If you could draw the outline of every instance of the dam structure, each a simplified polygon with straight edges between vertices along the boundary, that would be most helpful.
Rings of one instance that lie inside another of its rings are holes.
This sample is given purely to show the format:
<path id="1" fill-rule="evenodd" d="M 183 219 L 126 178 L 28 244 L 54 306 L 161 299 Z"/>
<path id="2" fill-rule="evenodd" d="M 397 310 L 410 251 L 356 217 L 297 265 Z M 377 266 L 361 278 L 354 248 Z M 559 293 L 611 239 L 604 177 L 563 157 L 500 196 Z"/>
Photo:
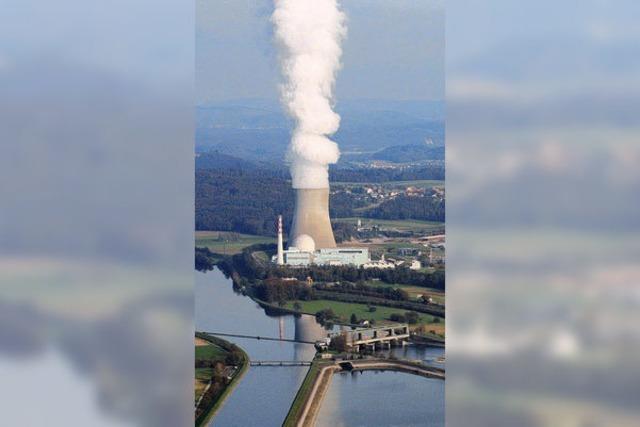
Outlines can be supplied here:
<path id="1" fill-rule="evenodd" d="M 346 346 L 353 351 L 358 352 L 361 350 L 372 350 L 381 349 L 386 347 L 389 348 L 393 346 L 404 346 L 410 337 L 409 327 L 408 324 L 393 324 L 395 325 L 382 326 L 367 328 L 358 328 L 351 330 L 342 332 L 346 338 Z"/>

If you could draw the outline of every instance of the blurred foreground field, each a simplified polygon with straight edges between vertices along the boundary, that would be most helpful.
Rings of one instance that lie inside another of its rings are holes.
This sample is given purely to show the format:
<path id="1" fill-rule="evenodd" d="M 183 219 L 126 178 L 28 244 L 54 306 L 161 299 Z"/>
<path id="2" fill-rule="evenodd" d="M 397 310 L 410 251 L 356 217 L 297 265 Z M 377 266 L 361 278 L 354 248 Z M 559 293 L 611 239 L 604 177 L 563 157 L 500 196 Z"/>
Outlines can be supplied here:
<path id="1" fill-rule="evenodd" d="M 246 247 L 256 244 L 269 243 L 275 243 L 275 237 L 259 236 L 232 232 L 214 231 L 195 231 L 195 247 L 207 247 L 213 252 L 225 255 L 231 255 L 239 253 Z"/>

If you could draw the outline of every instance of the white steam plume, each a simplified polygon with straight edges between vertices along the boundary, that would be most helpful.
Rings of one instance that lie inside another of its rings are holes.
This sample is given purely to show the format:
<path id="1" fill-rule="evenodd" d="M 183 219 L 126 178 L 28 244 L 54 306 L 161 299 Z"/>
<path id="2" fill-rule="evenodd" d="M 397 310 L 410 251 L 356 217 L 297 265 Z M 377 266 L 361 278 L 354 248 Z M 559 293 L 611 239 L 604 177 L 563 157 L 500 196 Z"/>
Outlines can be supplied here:
<path id="1" fill-rule="evenodd" d="M 285 83 L 282 87 L 282 100 L 290 116 L 295 119 L 296 124 L 286 158 L 290 164 L 293 184 L 293 188 L 325 188 L 329 186 L 328 177 L 328 165 L 337 162 L 340 154 L 337 144 L 326 137 L 338 131 L 341 117 L 332 110 L 332 96 L 337 71 L 340 67 L 341 43 L 346 35 L 345 16 L 338 6 L 338 0 L 275 0 L 275 10 L 271 18 L 275 28 L 275 36 L 281 47 L 281 65 Z"/>

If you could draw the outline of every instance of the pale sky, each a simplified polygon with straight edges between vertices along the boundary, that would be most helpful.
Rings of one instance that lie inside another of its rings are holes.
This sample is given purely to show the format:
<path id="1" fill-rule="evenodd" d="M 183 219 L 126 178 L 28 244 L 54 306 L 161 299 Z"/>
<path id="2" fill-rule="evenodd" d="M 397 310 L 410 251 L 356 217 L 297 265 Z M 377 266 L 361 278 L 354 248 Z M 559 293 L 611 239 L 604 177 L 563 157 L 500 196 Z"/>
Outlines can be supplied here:
<path id="1" fill-rule="evenodd" d="M 393 100 L 416 99 L 429 100 L 442 99 L 444 91 L 444 9 L 442 0 L 415 1 L 407 0 L 376 0 L 368 1 L 346 0 L 341 3 L 348 17 L 348 36 L 343 47 L 343 67 L 337 78 L 336 99 L 386 99 Z M 198 103 L 241 98 L 262 98 L 277 99 L 279 74 L 270 21 L 272 0 L 199 0 L 197 4 L 196 25 L 196 87 Z"/>

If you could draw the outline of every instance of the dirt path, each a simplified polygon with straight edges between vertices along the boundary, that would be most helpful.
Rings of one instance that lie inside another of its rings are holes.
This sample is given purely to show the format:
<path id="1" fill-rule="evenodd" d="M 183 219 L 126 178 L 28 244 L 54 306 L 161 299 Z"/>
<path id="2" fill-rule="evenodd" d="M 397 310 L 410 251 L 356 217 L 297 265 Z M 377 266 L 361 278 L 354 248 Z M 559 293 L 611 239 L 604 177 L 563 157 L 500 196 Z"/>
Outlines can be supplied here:
<path id="1" fill-rule="evenodd" d="M 340 369 L 338 366 L 333 365 L 322 368 L 305 403 L 302 414 L 299 419 L 296 427 L 306 427 L 315 425 L 315 421 L 321 405 L 333 377 L 334 372 Z"/>

